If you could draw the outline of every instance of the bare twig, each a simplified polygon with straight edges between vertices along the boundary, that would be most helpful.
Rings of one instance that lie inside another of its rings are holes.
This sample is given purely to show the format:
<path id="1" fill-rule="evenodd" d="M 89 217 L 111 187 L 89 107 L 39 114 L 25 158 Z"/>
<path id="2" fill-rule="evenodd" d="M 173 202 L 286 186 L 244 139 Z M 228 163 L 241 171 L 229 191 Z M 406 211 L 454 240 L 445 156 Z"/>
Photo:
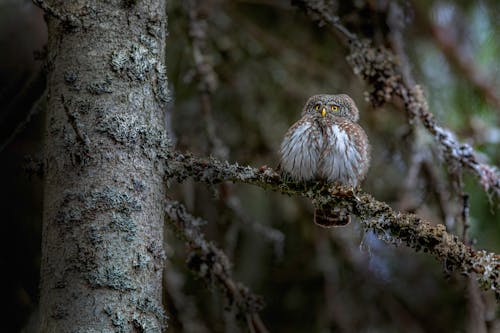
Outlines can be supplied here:
<path id="1" fill-rule="evenodd" d="M 169 163 L 171 168 L 168 177 L 182 181 L 189 177 L 199 182 L 214 184 L 225 182 L 243 183 L 256 185 L 262 188 L 279 192 L 284 194 L 305 197 L 323 206 L 336 205 L 343 207 L 359 218 L 362 227 L 375 233 L 385 241 L 396 244 L 403 244 L 417 250 L 422 250 L 429 253 L 444 264 L 447 269 L 454 270 L 464 274 L 476 273 L 476 278 L 482 288 L 492 290 L 500 297 L 500 255 L 481 250 L 477 251 L 466 245 L 455 236 L 447 233 L 443 225 L 433 225 L 412 214 L 404 214 L 393 210 L 388 204 L 376 200 L 370 195 L 358 189 L 314 183 L 307 184 L 290 182 L 284 179 L 272 169 L 265 167 L 258 169 L 220 161 L 213 158 L 207 159 L 201 159 L 188 155 L 176 154 L 170 156 Z"/>

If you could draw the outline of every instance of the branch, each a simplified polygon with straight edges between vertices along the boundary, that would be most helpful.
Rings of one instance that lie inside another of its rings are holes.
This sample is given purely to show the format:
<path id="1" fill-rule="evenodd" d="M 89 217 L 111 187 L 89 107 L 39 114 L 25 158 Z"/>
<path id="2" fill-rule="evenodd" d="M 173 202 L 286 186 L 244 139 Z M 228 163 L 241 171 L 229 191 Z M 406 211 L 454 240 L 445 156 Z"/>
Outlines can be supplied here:
<path id="1" fill-rule="evenodd" d="M 284 179 L 272 169 L 264 166 L 259 169 L 220 161 L 213 158 L 207 159 L 202 159 L 189 155 L 175 154 L 170 157 L 170 170 L 167 178 L 183 181 L 189 177 L 198 182 L 213 184 L 224 182 L 242 183 L 255 185 L 265 189 L 274 191 L 284 194 L 309 198 L 315 205 L 326 206 L 340 206 L 346 209 L 359 218 L 362 227 L 366 230 L 372 231 L 385 241 L 394 244 L 403 244 L 416 250 L 427 252 L 444 264 L 446 269 L 455 270 L 466 275 L 476 272 L 476 278 L 480 286 L 484 289 L 493 290 L 500 299 L 500 255 L 484 251 L 477 251 L 461 242 L 457 237 L 446 232 L 444 225 L 433 225 L 412 214 L 407 214 L 394 211 L 388 204 L 376 200 L 370 195 L 364 192 L 360 188 L 355 189 L 318 183 L 295 183 Z"/>
<path id="2" fill-rule="evenodd" d="M 328 25 L 347 39 L 350 53 L 347 59 L 355 74 L 359 76 L 374 88 L 370 95 L 370 100 L 374 106 L 380 106 L 396 97 L 400 98 L 404 104 L 404 110 L 409 118 L 411 125 L 415 126 L 413 120 L 418 118 L 427 130 L 440 145 L 445 159 L 451 168 L 464 167 L 477 176 L 485 191 L 490 191 L 500 198 L 500 174 L 497 168 L 478 161 L 477 154 L 470 145 L 459 142 L 453 132 L 446 128 L 439 125 L 431 112 L 429 112 L 427 102 L 419 85 L 409 86 L 403 79 L 403 72 L 395 54 L 386 48 L 381 47 L 375 48 L 370 41 L 362 40 L 341 24 L 339 18 L 329 12 L 327 7 L 320 1 L 295 0 L 294 3 L 305 10 L 314 19 Z"/>
<path id="3" fill-rule="evenodd" d="M 232 280 L 230 270 L 230 265 L 229 260 L 225 254 L 212 243 L 205 240 L 203 235 L 199 229 L 206 222 L 189 214 L 183 205 L 176 201 L 167 198 L 166 213 L 168 218 L 167 220 L 174 229 L 177 235 L 188 244 L 190 254 L 188 260 L 188 267 L 207 282 L 215 284 L 224 291 L 230 305 L 234 306 L 238 312 L 239 316 L 246 319 L 247 323 L 254 332 L 267 332 L 258 314 L 263 305 L 261 298 L 252 294 L 247 287 Z"/>

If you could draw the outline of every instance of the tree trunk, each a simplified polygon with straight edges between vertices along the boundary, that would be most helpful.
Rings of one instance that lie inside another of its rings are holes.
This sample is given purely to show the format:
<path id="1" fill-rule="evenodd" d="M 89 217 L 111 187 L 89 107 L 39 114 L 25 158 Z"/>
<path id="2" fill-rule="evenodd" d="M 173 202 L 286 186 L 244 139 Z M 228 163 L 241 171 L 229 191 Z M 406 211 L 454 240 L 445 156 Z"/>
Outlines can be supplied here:
<path id="1" fill-rule="evenodd" d="M 163 240 L 164 206 L 163 160 L 157 157 L 166 150 L 162 109 L 167 97 L 164 61 L 166 21 L 165 1 L 159 0 L 81 0 L 77 1 L 47 0 L 40 5 L 48 13 L 48 111 L 46 120 L 44 176 L 44 203 L 41 280 L 41 332 L 161 332 L 165 324 L 161 292 L 164 263 Z"/>

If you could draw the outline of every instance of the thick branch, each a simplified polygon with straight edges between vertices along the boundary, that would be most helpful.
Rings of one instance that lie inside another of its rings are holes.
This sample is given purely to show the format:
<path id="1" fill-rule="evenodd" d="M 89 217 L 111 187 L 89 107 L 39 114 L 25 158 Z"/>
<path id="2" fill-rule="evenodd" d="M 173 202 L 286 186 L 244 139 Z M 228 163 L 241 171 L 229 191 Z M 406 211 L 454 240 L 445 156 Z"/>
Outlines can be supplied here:
<path id="1" fill-rule="evenodd" d="M 359 189 L 355 189 L 316 183 L 301 184 L 288 181 L 270 168 L 264 166 L 259 169 L 220 161 L 212 158 L 208 159 L 202 159 L 187 155 L 177 154 L 172 156 L 170 161 L 172 168 L 169 177 L 181 181 L 189 177 L 199 182 L 214 184 L 227 181 L 235 183 L 242 183 L 255 185 L 263 188 L 285 194 L 305 197 L 312 200 L 314 204 L 324 206 L 333 205 L 342 206 L 358 217 L 363 228 L 372 231 L 388 242 L 395 244 L 403 244 L 416 250 L 422 250 L 428 252 L 445 265 L 446 269 L 455 270 L 464 274 L 476 273 L 476 277 L 480 285 L 485 289 L 492 289 L 500 298 L 500 255 L 483 251 L 477 251 L 459 241 L 458 237 L 446 232 L 444 225 L 432 225 L 413 214 L 407 214 L 394 211 L 388 204 L 376 200 L 370 195 Z"/>
<path id="2" fill-rule="evenodd" d="M 419 85 L 411 86 L 404 82 L 402 69 L 395 54 L 386 48 L 381 47 L 375 48 L 370 41 L 363 41 L 341 24 L 338 17 L 329 12 L 328 7 L 320 1 L 296 1 L 295 4 L 305 9 L 312 19 L 328 25 L 347 39 L 350 53 L 348 61 L 354 72 L 375 89 L 370 94 L 370 98 L 373 105 L 380 106 L 397 96 L 404 102 L 404 109 L 410 120 L 419 119 L 427 130 L 435 139 L 442 149 L 444 157 L 451 168 L 464 167 L 479 178 L 481 184 L 486 191 L 492 191 L 496 196 L 500 196 L 500 175 L 496 167 L 480 162 L 475 151 L 470 145 L 459 142 L 453 132 L 446 128 L 439 125 L 432 114 L 428 109 L 428 104 Z"/>

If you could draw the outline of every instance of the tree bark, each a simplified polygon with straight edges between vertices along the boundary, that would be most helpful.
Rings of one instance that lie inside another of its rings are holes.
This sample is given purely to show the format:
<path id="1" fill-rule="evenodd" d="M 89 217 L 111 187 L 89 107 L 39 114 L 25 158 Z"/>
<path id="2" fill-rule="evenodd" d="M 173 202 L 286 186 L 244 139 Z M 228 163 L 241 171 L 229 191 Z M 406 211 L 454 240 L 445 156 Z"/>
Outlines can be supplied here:
<path id="1" fill-rule="evenodd" d="M 48 78 L 48 108 L 44 149 L 44 207 L 41 273 L 40 332 L 161 332 L 165 324 L 161 292 L 164 263 L 163 236 L 165 188 L 163 184 L 164 162 L 159 156 L 167 150 L 162 111 L 167 99 L 166 76 L 164 67 L 166 24 L 165 0 L 120 0 L 34 1 L 47 12 L 49 37 L 47 58 Z"/>

